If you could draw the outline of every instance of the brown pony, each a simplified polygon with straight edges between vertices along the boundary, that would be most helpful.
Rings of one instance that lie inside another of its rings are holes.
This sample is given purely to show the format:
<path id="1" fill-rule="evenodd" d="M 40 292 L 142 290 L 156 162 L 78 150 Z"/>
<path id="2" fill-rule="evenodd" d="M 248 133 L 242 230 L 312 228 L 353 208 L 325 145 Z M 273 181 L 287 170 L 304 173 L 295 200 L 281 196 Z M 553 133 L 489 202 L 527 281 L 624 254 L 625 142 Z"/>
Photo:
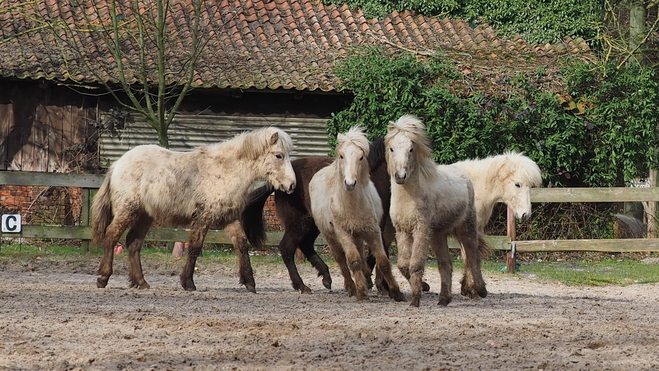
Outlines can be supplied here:
<path id="1" fill-rule="evenodd" d="M 245 206 L 249 186 L 256 180 L 263 179 L 283 193 L 292 193 L 296 185 L 296 179 L 290 161 L 290 152 L 293 145 L 290 136 L 280 129 L 269 127 L 238 135 L 230 140 L 213 145 L 201 147 L 191 152 L 174 152 L 155 145 L 138 146 L 128 151 L 111 166 L 100 189 L 94 198 L 92 210 L 92 237 L 94 242 L 103 248 L 104 254 L 100 264 L 97 286 L 101 288 L 106 286 L 112 273 L 113 249 L 125 230 L 129 229 L 125 240 L 129 251 L 129 279 L 131 287 L 149 288 L 142 271 L 140 252 L 145 237 L 153 222 L 165 225 L 190 227 L 189 248 L 186 263 L 180 276 L 182 287 L 187 291 L 197 290 L 193 280 L 194 267 L 201 250 L 208 227 L 222 228 L 236 221 Z"/>

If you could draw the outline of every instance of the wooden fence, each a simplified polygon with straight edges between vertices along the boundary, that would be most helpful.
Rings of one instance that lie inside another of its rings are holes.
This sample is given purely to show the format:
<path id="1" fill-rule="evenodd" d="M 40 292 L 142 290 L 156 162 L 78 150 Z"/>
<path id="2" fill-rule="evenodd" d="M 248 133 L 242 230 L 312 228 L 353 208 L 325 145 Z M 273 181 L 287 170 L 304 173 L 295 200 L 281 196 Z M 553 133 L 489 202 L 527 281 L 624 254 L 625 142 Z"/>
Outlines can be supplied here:
<path id="1" fill-rule="evenodd" d="M 82 213 L 79 226 L 46 225 L 23 225 L 20 233 L 0 233 L 1 237 L 47 238 L 60 239 L 82 239 L 82 251 L 88 251 L 91 236 L 90 219 L 90 208 L 93 195 L 103 181 L 104 175 L 0 171 L 0 185 L 20 185 L 78 187 L 83 189 Z M 659 238 L 626 239 L 541 240 L 515 241 L 515 217 L 508 211 L 508 236 L 488 236 L 487 239 L 494 250 L 508 250 L 508 270 L 514 272 L 516 252 L 579 251 L 618 252 L 636 252 L 659 251 Z M 531 190 L 531 198 L 533 203 L 573 202 L 634 202 L 638 201 L 659 202 L 659 188 L 626 188 L 536 188 Z M 162 228 L 152 228 L 147 236 L 147 240 L 156 241 L 187 241 L 187 233 L 186 229 Z M 222 230 L 209 230 L 205 242 L 229 244 L 230 240 Z M 278 244 L 283 232 L 268 232 L 268 240 L 270 244 Z M 324 244 L 324 240 L 319 238 L 316 244 Z M 454 241 L 451 247 L 458 248 Z"/>

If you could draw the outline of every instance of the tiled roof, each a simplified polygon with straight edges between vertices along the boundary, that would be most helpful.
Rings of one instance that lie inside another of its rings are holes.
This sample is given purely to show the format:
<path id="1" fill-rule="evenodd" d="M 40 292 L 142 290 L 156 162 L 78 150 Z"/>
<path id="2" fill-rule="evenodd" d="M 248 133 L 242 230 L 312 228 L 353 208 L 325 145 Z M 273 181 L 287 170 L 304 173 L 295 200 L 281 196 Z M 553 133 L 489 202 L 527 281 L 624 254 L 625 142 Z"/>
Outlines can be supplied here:
<path id="1" fill-rule="evenodd" d="M 509 67 L 511 74 L 523 67 L 536 68 L 539 64 L 552 69 L 556 57 L 569 54 L 584 55 L 591 53 L 584 41 L 567 38 L 556 44 L 530 44 L 519 38 L 499 37 L 489 25 L 471 26 L 462 20 L 427 17 L 408 12 L 394 13 L 383 19 L 367 19 L 361 10 L 344 6 L 324 5 L 315 0 L 205 0 L 202 7 L 202 23 L 209 38 L 204 53 L 200 56 L 194 80 L 196 86 L 225 88 L 258 89 L 336 90 L 337 82 L 332 72 L 334 64 L 359 45 L 370 44 L 417 52 L 421 55 L 443 49 L 452 60 L 475 72 Z M 117 81 L 117 76 L 113 73 L 114 61 L 106 46 L 85 29 L 90 20 L 82 15 L 85 11 L 93 16 L 92 24 L 109 24 L 108 2 L 100 0 L 81 0 L 85 7 L 72 6 L 77 1 L 41 0 L 30 2 L 9 0 L 0 2 L 0 76 L 27 79 L 71 80 L 84 82 Z M 174 70 L 183 64 L 191 41 L 189 22 L 192 9 L 189 0 L 172 0 L 173 4 L 168 22 L 169 48 L 167 62 Z M 82 45 L 83 57 L 71 52 L 65 42 L 54 37 L 48 24 L 55 24 L 61 35 L 72 35 L 61 30 L 79 29 L 74 40 Z M 121 47 L 126 53 L 125 64 L 137 68 L 130 62 L 139 60 L 139 50 L 128 36 L 121 39 Z M 136 25 L 130 12 L 125 10 L 120 19 L 128 25 Z M 96 76 L 89 69 L 98 72 Z"/>

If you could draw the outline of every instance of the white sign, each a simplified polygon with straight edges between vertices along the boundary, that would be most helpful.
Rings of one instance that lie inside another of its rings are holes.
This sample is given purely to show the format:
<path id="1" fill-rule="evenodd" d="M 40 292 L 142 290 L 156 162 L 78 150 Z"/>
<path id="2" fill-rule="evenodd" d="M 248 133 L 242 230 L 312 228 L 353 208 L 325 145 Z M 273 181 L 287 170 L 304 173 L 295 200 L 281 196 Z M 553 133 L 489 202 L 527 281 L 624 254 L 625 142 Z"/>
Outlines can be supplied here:
<path id="1" fill-rule="evenodd" d="M 1 229 L 2 233 L 20 233 L 22 227 L 21 214 L 2 214 L 2 222 Z"/>

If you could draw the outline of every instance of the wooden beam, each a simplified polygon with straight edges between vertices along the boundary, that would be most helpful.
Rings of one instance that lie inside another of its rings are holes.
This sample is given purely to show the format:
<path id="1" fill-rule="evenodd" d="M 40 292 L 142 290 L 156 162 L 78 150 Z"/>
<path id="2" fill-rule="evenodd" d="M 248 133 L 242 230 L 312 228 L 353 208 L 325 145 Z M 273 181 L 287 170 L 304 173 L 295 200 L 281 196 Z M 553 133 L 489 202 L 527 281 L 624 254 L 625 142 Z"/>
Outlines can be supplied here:
<path id="1" fill-rule="evenodd" d="M 559 251 L 585 251 L 608 252 L 640 252 L 659 251 L 659 239 L 654 238 L 650 239 L 590 239 L 568 240 L 540 240 L 516 241 L 516 248 L 518 252 L 536 252 Z"/>
<path id="2" fill-rule="evenodd" d="M 0 171 L 0 184 L 7 185 L 49 186 L 77 187 L 86 188 L 99 188 L 101 185 L 105 176 L 101 174 L 86 174 L 64 173 L 27 172 L 19 171 Z"/>
<path id="3" fill-rule="evenodd" d="M 651 187 L 645 188 L 623 187 L 616 187 L 612 188 L 531 188 L 531 198 L 532 202 L 621 202 L 652 201 L 659 202 L 659 188 Z"/>

